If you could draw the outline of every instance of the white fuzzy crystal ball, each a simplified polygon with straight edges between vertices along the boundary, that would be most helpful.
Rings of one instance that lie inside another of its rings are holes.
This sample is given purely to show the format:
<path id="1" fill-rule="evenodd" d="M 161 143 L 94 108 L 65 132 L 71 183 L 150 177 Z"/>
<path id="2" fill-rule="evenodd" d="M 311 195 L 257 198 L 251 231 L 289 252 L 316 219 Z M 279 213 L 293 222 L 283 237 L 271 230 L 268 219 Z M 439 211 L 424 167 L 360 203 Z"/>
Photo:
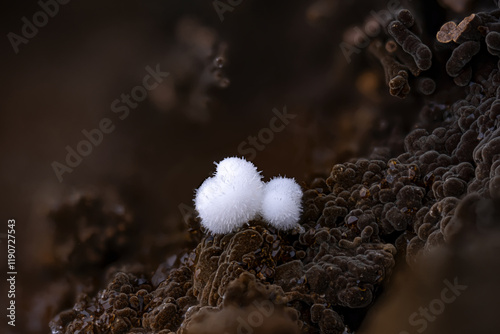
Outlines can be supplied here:
<path id="1" fill-rule="evenodd" d="M 196 209 L 201 219 L 201 224 L 210 231 L 215 234 L 223 234 L 232 232 L 258 216 L 261 207 L 264 185 L 262 181 L 262 177 L 255 166 L 251 163 L 242 158 L 231 157 L 223 160 L 217 164 L 216 172 L 213 177 L 206 179 L 201 186 L 197 189 L 194 201 Z"/>
<path id="2" fill-rule="evenodd" d="M 271 225 L 281 230 L 285 230 L 292 229 L 298 226 L 298 222 L 302 211 L 302 206 L 301 202 L 303 193 L 300 185 L 296 183 L 294 179 L 281 177 L 277 177 L 268 182 L 264 188 L 261 212 L 263 219 Z"/>

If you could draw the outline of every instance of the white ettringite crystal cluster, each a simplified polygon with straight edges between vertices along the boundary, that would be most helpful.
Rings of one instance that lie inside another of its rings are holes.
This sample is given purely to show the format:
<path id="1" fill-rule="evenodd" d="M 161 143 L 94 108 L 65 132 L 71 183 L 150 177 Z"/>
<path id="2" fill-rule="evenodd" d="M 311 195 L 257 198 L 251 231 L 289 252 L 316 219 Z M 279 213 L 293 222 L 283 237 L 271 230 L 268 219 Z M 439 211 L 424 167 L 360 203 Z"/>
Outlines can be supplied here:
<path id="1" fill-rule="evenodd" d="M 265 221 L 281 230 L 285 230 L 292 229 L 297 226 L 302 210 L 301 202 L 303 193 L 301 188 L 293 179 L 282 177 L 278 177 L 269 181 L 265 186 L 262 202 L 261 213 Z"/>
<path id="2" fill-rule="evenodd" d="M 216 172 L 213 177 L 207 178 L 196 192 L 195 202 L 195 206 L 201 218 L 202 225 L 215 234 L 228 233 L 252 219 L 256 218 L 260 210 L 264 185 L 263 186 L 262 177 L 253 164 L 243 159 L 237 158 L 227 158 L 217 164 Z"/>
<path id="3" fill-rule="evenodd" d="M 262 182 L 263 177 L 252 163 L 242 158 L 232 157 L 225 159 L 218 163 L 214 176 L 207 178 L 196 191 L 194 202 L 203 226 L 213 233 L 218 234 L 230 233 L 251 220 L 261 216 L 266 222 L 280 230 L 292 229 L 298 226 L 302 209 L 301 199 L 303 194 L 301 188 L 294 179 L 279 177 L 273 179 L 266 183 Z"/>

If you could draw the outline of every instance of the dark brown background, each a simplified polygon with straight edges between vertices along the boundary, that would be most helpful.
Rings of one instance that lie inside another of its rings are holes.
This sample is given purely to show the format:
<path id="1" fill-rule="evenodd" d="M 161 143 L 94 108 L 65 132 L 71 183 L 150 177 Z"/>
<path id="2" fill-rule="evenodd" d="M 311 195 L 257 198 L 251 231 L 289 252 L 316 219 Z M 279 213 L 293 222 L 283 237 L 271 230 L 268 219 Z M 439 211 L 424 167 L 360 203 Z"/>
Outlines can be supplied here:
<path id="1" fill-rule="evenodd" d="M 161 250 L 162 241 L 183 226 L 178 205 L 191 203 L 193 191 L 214 168 L 213 162 L 237 154 L 237 146 L 249 136 L 268 126 L 272 109 L 286 107 L 298 117 L 253 160 L 266 179 L 279 174 L 293 177 L 303 183 L 316 173 L 327 173 L 334 163 L 368 154 L 375 143 L 387 144 L 386 137 L 398 138 L 408 130 L 423 101 L 411 97 L 403 101 L 389 96 L 383 83 L 377 79 L 371 89 L 377 93 L 375 98 L 360 91 L 357 80 L 363 74 L 380 76 L 382 70 L 361 55 L 353 55 L 354 61 L 349 65 L 340 53 L 339 44 L 347 27 L 359 24 L 371 9 L 383 8 L 383 1 L 343 1 L 331 17 L 318 22 L 309 22 L 311 1 L 244 1 L 220 21 L 210 1 L 73 1 L 60 7 L 58 14 L 15 54 L 6 37 L 8 32 L 20 33 L 22 16 L 30 17 L 41 8 L 35 1 L 9 2 L 1 5 L 1 74 L 0 123 L 1 181 L 0 222 L 5 225 L 8 218 L 15 218 L 17 226 L 18 305 L 17 322 L 33 322 L 28 327 L 34 332 L 47 332 L 38 319 L 31 318 L 34 294 L 55 278 L 43 270 L 52 261 L 49 247 L 53 227 L 45 217 L 47 212 L 56 207 L 72 192 L 91 187 L 115 189 L 134 213 L 135 223 L 142 228 L 137 237 L 137 248 L 130 251 L 133 259 L 162 259 L 169 254 L 150 254 L 152 248 L 142 249 L 154 235 Z M 189 116 L 192 106 L 183 102 L 170 110 L 160 110 L 149 100 L 144 101 L 122 122 L 110 111 L 110 102 L 142 82 L 145 66 L 160 63 L 162 70 L 174 73 L 166 80 L 176 81 L 183 72 L 179 67 L 183 58 L 198 59 L 198 54 L 176 38 L 179 21 L 191 17 L 214 32 L 219 39 L 228 43 L 227 63 L 224 70 L 231 83 L 229 87 L 208 93 L 210 120 L 201 123 Z M 63 183 L 59 183 L 51 166 L 52 161 L 64 162 L 66 145 L 73 147 L 83 138 L 82 130 L 95 128 L 103 117 L 112 118 L 116 128 L 71 174 L 65 174 Z M 436 22 L 443 22 L 444 11 L 432 11 Z M 395 151 L 402 148 L 397 140 L 392 143 Z M 6 288 L 2 279 L 1 289 L 2 301 Z M 6 233 L 6 226 L 0 228 L 0 233 Z M 2 272 L 6 262 L 2 259 Z"/>

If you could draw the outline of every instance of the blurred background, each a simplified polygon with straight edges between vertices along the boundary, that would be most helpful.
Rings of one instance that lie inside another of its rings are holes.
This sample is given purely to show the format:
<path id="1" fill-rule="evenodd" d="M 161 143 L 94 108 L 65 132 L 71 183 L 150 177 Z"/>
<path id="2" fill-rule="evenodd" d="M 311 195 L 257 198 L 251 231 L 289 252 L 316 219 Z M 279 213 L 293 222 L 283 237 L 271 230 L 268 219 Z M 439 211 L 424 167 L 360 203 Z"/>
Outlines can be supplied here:
<path id="1" fill-rule="evenodd" d="M 393 155 L 403 150 L 401 139 L 411 127 L 425 99 L 417 94 L 403 100 L 390 96 L 383 79 L 383 71 L 376 61 L 356 52 L 348 62 L 339 46 L 349 28 L 362 24 L 371 10 L 385 9 L 386 1 L 282 1 L 246 0 L 235 6 L 214 8 L 215 1 L 90 1 L 59 3 L 58 11 L 15 51 L 8 37 L 10 32 L 22 36 L 23 16 L 29 21 L 43 8 L 37 1 L 8 2 L 3 4 L 2 17 L 0 122 L 1 182 L 0 208 L 2 225 L 12 218 L 16 218 L 18 311 L 19 333 L 47 333 L 47 321 L 60 310 L 72 306 L 76 292 L 97 290 L 109 266 L 140 263 L 153 272 L 160 262 L 178 251 L 186 229 L 183 216 L 192 204 L 193 192 L 214 169 L 213 162 L 228 156 L 243 155 L 243 143 L 270 126 L 274 107 L 296 117 L 250 158 L 267 179 L 279 175 L 295 177 L 303 186 L 316 175 L 326 175 L 335 163 L 368 155 L 377 146 L 387 147 Z M 86 139 L 81 131 L 96 129 L 104 117 L 110 119 L 115 127 L 71 172 L 64 173 L 60 183 L 52 165 L 56 161 L 66 165 L 67 146 L 76 149 L 79 142 Z M 93 221 L 118 221 L 125 230 L 114 231 L 100 239 L 105 249 L 114 233 L 123 233 L 124 240 L 104 258 L 98 245 L 93 256 L 77 254 L 82 244 L 86 244 L 85 229 L 91 225 Z M 148 66 L 170 74 L 122 119 L 111 108 L 112 103 L 143 83 Z M 439 26 L 452 15 L 460 16 L 461 10 L 447 11 L 430 0 L 416 6 L 429 6 L 427 27 Z M 462 11 L 480 8 L 485 2 L 466 1 Z M 74 264 L 75 259 L 83 259 L 84 265 Z M 2 297 L 7 286 L 1 282 Z"/>

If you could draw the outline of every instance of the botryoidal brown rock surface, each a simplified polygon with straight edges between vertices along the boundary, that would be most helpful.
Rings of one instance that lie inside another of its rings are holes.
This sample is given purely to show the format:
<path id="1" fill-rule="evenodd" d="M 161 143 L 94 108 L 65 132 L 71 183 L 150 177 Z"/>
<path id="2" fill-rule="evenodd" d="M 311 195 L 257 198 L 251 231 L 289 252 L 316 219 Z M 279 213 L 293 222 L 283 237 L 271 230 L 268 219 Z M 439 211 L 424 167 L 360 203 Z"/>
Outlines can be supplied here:
<path id="1" fill-rule="evenodd" d="M 464 257 L 455 268 L 472 268 L 471 253 L 462 254 L 458 245 L 481 243 L 480 235 L 496 231 L 500 215 L 497 204 L 500 198 L 500 76 L 498 57 L 498 12 L 482 13 L 459 26 L 463 34 L 450 24 L 441 29 L 438 39 L 441 43 L 454 43 L 444 69 L 464 91 L 462 97 L 448 102 L 430 100 L 423 108 L 418 122 L 404 140 L 404 153 L 391 157 L 388 149 L 378 148 L 366 159 L 358 159 L 333 166 L 329 176 L 314 179 L 304 190 L 304 211 L 301 222 L 304 231 L 279 232 L 259 221 L 253 221 L 247 226 L 231 234 L 214 236 L 200 236 L 196 247 L 154 274 L 116 273 L 105 288 L 95 295 L 81 294 L 73 308 L 57 315 L 50 324 L 53 333 L 252 333 L 350 333 L 357 331 L 368 310 L 374 305 L 385 288 L 397 263 L 416 267 L 420 258 L 443 246 L 456 257 Z M 405 52 L 412 52 L 413 58 L 403 57 L 409 62 L 417 60 L 419 71 L 430 68 L 430 50 L 409 30 L 413 17 L 404 11 L 388 31 Z M 385 67 L 395 65 L 381 44 L 370 49 Z M 403 89 L 392 95 L 403 97 L 410 92 L 405 71 Z M 198 220 L 191 216 L 191 232 L 201 235 Z M 441 331 L 452 328 L 441 322 Z M 411 51 L 416 44 L 422 51 Z M 465 25 L 477 24 L 467 30 Z"/>
<path id="2" fill-rule="evenodd" d="M 251 222 L 249 226 L 229 235 L 205 236 L 193 252 L 184 257 L 178 268 L 172 269 L 160 284 L 154 287 L 150 278 L 139 278 L 131 274 L 118 273 L 106 288 L 93 297 L 82 297 L 72 310 L 61 313 L 51 324 L 53 332 L 70 333 L 85 329 L 113 333 L 138 332 L 165 333 L 178 331 L 184 333 L 208 331 L 199 322 L 217 322 L 221 319 L 245 319 L 244 315 L 254 312 L 252 302 L 260 299 L 270 302 L 279 313 L 279 318 L 303 332 L 341 333 L 356 324 L 349 324 L 364 312 L 365 308 L 373 304 L 383 282 L 388 279 L 395 264 L 396 248 L 410 264 L 423 252 L 459 237 L 464 230 L 478 228 L 484 225 L 480 211 L 487 203 L 500 198 L 499 137 L 498 115 L 500 111 L 499 71 L 495 68 L 484 83 L 469 85 L 467 97 L 440 111 L 448 116 L 435 130 L 416 129 L 406 137 L 406 152 L 395 158 L 363 159 L 334 166 L 328 178 L 315 180 L 304 194 L 303 233 L 282 233 L 257 222 Z"/>

